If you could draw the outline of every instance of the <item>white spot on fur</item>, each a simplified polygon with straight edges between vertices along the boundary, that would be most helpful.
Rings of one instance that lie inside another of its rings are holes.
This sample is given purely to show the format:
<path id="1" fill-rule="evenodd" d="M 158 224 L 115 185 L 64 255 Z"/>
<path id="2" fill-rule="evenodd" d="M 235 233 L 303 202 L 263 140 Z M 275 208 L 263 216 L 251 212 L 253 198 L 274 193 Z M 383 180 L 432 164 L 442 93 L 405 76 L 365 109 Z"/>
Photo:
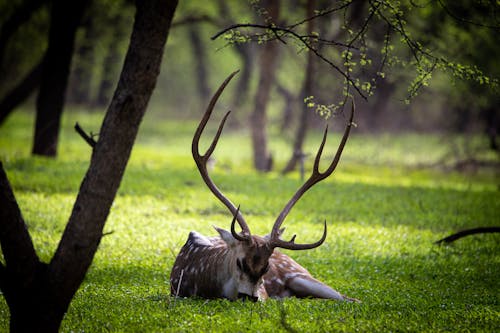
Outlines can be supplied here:
<path id="1" fill-rule="evenodd" d="M 270 282 L 275 283 L 282 285 L 283 285 L 283 281 L 280 278 L 274 277 L 270 280 Z"/>

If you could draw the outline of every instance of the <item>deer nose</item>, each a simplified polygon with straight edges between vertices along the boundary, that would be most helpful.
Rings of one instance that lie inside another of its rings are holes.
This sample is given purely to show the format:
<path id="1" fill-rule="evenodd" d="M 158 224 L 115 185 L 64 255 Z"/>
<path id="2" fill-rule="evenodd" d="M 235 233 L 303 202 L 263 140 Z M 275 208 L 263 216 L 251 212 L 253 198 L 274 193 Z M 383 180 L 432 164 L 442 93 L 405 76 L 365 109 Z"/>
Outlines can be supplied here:
<path id="1" fill-rule="evenodd" d="M 258 301 L 258 297 L 257 296 L 253 296 L 246 294 L 242 293 L 238 293 L 238 299 L 249 300 L 253 302 L 257 302 Z"/>

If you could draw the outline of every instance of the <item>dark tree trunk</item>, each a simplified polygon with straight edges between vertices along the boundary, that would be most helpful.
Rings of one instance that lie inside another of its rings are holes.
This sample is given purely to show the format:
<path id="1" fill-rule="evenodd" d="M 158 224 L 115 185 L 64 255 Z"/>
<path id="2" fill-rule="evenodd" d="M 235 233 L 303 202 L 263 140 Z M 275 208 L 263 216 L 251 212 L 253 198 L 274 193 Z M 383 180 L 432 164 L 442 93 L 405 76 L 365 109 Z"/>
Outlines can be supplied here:
<path id="1" fill-rule="evenodd" d="M 388 81 L 382 78 L 378 78 L 376 82 L 377 91 L 377 95 L 374 102 L 372 107 L 367 111 L 366 118 L 368 122 L 366 127 L 372 131 L 380 130 L 389 125 L 384 123 L 389 117 L 386 111 L 391 101 L 391 98 L 394 93 L 396 89 L 396 84 Z"/>
<path id="2" fill-rule="evenodd" d="M 73 67 L 72 78 L 69 91 L 69 101 L 72 103 L 87 105 L 91 103 L 91 86 L 93 74 L 92 68 L 93 69 L 95 62 L 95 47 L 97 36 L 95 17 L 95 10 L 90 10 L 83 21 L 82 27 L 84 30 L 84 35 L 82 40 L 77 47 L 76 54 L 75 64 Z"/>
<path id="3" fill-rule="evenodd" d="M 282 133 L 288 128 L 289 128 L 292 123 L 293 119 L 293 113 L 294 105 L 296 98 L 289 90 L 282 86 L 283 85 L 277 84 L 277 91 L 282 97 L 285 105 L 284 105 L 281 122 L 280 129 Z"/>
<path id="4" fill-rule="evenodd" d="M 302 111 L 299 120 L 297 130 L 294 141 L 292 155 L 282 172 L 287 173 L 293 171 L 303 155 L 303 146 L 306 136 L 312 112 L 310 108 L 303 102 Z M 313 52 L 308 52 L 306 71 L 303 88 L 303 98 L 313 95 L 314 89 L 315 64 L 316 58 Z M 315 0 L 308 0 L 306 6 L 307 17 L 313 16 L 315 3 Z M 309 35 L 312 35 L 314 31 L 314 20 L 309 20 L 307 23 L 307 30 Z"/>
<path id="5" fill-rule="evenodd" d="M 61 0 L 53 0 L 51 11 L 51 24 L 49 32 L 48 48 L 43 62 L 42 75 L 38 97 L 36 103 L 37 112 L 35 125 L 34 142 L 32 152 L 35 155 L 40 155 L 53 157 L 57 155 L 57 149 L 61 117 L 62 113 L 73 51 L 75 36 L 77 28 L 86 6 L 89 0 L 77 0 L 73 1 Z"/>
<path id="6" fill-rule="evenodd" d="M 117 78 L 119 74 L 119 66 L 123 58 L 123 53 L 120 49 L 120 44 L 126 37 L 126 28 L 123 24 L 124 19 L 119 14 L 111 18 L 111 27 L 113 35 L 107 49 L 107 52 L 103 62 L 102 73 L 102 77 L 99 86 L 95 103 L 98 106 L 107 106 L 112 96 L 114 86 L 115 86 Z"/>
<path id="7" fill-rule="evenodd" d="M 209 97 L 210 93 L 210 89 L 208 85 L 207 60 L 208 58 L 201 38 L 200 37 L 200 30 L 197 25 L 191 24 L 188 28 L 189 39 L 191 44 L 194 58 L 195 66 L 195 74 L 198 93 L 201 102 L 204 103 Z"/>
<path id="8" fill-rule="evenodd" d="M 250 87 L 250 81 L 254 66 L 255 50 L 253 43 L 235 43 L 234 48 L 241 60 L 241 65 L 240 72 L 236 87 L 233 94 L 232 104 L 235 109 L 238 109 L 246 104 L 249 95 Z M 224 25 L 230 25 L 235 23 L 228 4 L 227 0 L 218 0 L 218 6 L 220 15 L 224 20 Z M 232 117 L 228 120 L 231 122 L 238 122 L 237 118 Z"/>
<path id="9" fill-rule="evenodd" d="M 64 316 L 92 261 L 101 239 L 105 222 L 122 178 L 137 132 L 158 76 L 164 47 L 177 1 L 155 0 L 157 1 L 137 1 L 137 10 L 130 45 L 118 86 L 101 128 L 99 139 L 93 151 L 90 165 L 82 184 L 71 215 L 55 254 L 49 265 L 40 263 L 2 166 L 0 163 L 0 238 L 5 264 L 0 263 L 0 286 L 11 313 L 11 332 L 57 332 Z"/>
<path id="10" fill-rule="evenodd" d="M 267 147 L 267 120 L 266 111 L 272 85 L 274 81 L 278 48 L 278 41 L 269 41 L 262 48 L 260 56 L 260 66 L 258 87 L 255 98 L 254 109 L 250 117 L 253 151 L 254 167 L 259 171 L 270 171 L 272 164 L 272 160 Z M 266 1 L 268 13 L 273 22 L 277 22 L 279 17 L 280 1 L 270 1 Z"/>
<path id="11" fill-rule="evenodd" d="M 42 62 L 40 62 L 32 69 L 20 83 L 9 92 L 6 95 L 0 102 L 0 124 L 2 124 L 14 109 L 29 97 L 38 86 L 40 81 L 42 69 Z"/>
<path id="12" fill-rule="evenodd" d="M 250 88 L 249 86 L 252 72 L 254 65 L 254 56 L 253 47 L 251 43 L 246 43 L 244 44 L 239 44 L 235 45 L 235 49 L 238 53 L 241 59 L 242 63 L 242 67 L 240 76 L 237 82 L 236 91 L 235 89 L 233 104 L 236 109 L 246 103 L 248 94 Z"/>
<path id="13" fill-rule="evenodd" d="M 48 0 L 24 0 L 21 4 L 5 22 L 0 29 L 0 68 L 3 63 L 3 59 L 5 52 L 6 46 L 10 38 L 18 29 L 22 24 L 29 20 L 32 14 L 40 8 L 43 4 L 48 2 Z"/>

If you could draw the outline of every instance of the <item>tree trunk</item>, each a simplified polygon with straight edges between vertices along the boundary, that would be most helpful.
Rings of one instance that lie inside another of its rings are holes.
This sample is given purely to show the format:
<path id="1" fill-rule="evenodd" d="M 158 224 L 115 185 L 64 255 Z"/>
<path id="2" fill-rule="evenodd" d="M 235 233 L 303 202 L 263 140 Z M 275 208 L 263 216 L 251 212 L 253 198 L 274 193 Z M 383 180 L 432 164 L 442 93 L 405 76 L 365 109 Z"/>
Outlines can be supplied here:
<path id="1" fill-rule="evenodd" d="M 201 102 L 204 103 L 208 99 L 210 94 L 210 90 L 208 84 L 207 62 L 208 58 L 201 38 L 200 37 L 200 30 L 197 25 L 191 24 L 188 28 L 188 32 L 190 43 L 192 47 L 193 57 L 195 64 L 195 74 L 198 93 Z"/>
<path id="2" fill-rule="evenodd" d="M 282 85 L 278 84 L 277 87 L 277 91 L 282 97 L 285 105 L 283 109 L 280 130 L 282 133 L 288 128 L 289 128 L 292 123 L 293 119 L 293 113 L 294 105 L 296 98 L 291 92 Z"/>
<path id="3" fill-rule="evenodd" d="M 87 4 L 89 0 L 77 0 L 73 1 L 61 0 L 56 0 L 52 3 L 51 14 L 51 23 L 49 33 L 48 47 L 44 58 L 40 88 L 36 104 L 37 109 L 35 126 L 34 141 L 32 152 L 35 155 L 39 155 L 53 157 L 57 156 L 57 149 L 61 117 L 62 113 L 73 51 L 75 36 L 78 25 Z"/>
<path id="4" fill-rule="evenodd" d="M 95 62 L 95 47 L 98 34 L 96 30 L 95 13 L 96 10 L 92 8 L 85 16 L 82 26 L 84 31 L 84 35 L 76 51 L 75 65 L 73 67 L 72 78 L 69 90 L 69 102 L 81 105 L 90 105 L 92 95 L 91 90 L 93 73 L 93 69 Z"/>
<path id="5" fill-rule="evenodd" d="M 126 37 L 126 30 L 123 24 L 123 19 L 119 14 L 111 18 L 112 37 L 107 49 L 106 55 L 103 62 L 102 71 L 102 77 L 99 86 L 95 103 L 95 105 L 103 107 L 107 106 L 112 96 L 114 86 L 119 73 L 119 65 L 123 58 L 123 54 L 120 49 L 120 44 Z"/>
<path id="6" fill-rule="evenodd" d="M 48 0 L 24 0 L 21 4 L 5 22 L 0 29 L 0 68 L 3 64 L 3 59 L 5 54 L 5 50 L 8 42 L 11 36 L 17 31 L 20 26 L 31 18 L 32 14 L 38 10 L 44 3 L 48 2 Z"/>
<path id="7" fill-rule="evenodd" d="M 101 128 L 99 139 L 93 151 L 90 166 L 82 183 L 71 215 L 55 254 L 49 265 L 40 263 L 1 164 L 0 171 L 0 241 L 6 265 L 0 263 L 0 286 L 11 313 L 10 327 L 12 332 L 57 332 L 72 299 L 84 278 L 100 242 L 105 222 L 122 178 L 137 132 L 158 76 L 164 47 L 177 1 L 155 0 L 157 1 L 136 1 L 137 10 L 130 45 L 118 86 Z"/>
<path id="8" fill-rule="evenodd" d="M 270 171 L 272 164 L 272 160 L 267 147 L 267 123 L 266 110 L 269 99 L 271 87 L 274 81 L 278 48 L 278 41 L 268 41 L 262 48 L 260 56 L 260 66 L 258 88 L 255 98 L 254 109 L 250 119 L 253 149 L 254 167 L 259 171 Z M 266 6 L 269 16 L 273 22 L 277 22 L 279 17 L 280 1 L 267 1 L 268 6 Z"/>
<path id="9" fill-rule="evenodd" d="M 28 98 L 39 85 L 42 69 L 42 61 L 35 66 L 26 76 L 20 83 L 9 92 L 6 95 L 0 102 L 0 126 L 15 108 Z"/>
<path id="10" fill-rule="evenodd" d="M 303 103 L 301 115 L 299 120 L 294 142 L 292 155 L 282 172 L 287 173 L 293 171 L 296 167 L 297 164 L 303 155 L 303 146 L 310 120 L 311 114 L 311 109 L 304 103 Z M 316 58 L 313 52 L 309 51 L 308 54 L 303 90 L 303 98 L 308 97 L 313 95 L 314 89 L 315 62 Z M 315 2 L 314 0 L 308 0 L 306 5 L 307 7 L 307 13 L 306 17 L 313 17 Z M 308 35 L 313 35 L 314 29 L 314 20 L 309 20 L 307 23 L 307 27 Z"/>

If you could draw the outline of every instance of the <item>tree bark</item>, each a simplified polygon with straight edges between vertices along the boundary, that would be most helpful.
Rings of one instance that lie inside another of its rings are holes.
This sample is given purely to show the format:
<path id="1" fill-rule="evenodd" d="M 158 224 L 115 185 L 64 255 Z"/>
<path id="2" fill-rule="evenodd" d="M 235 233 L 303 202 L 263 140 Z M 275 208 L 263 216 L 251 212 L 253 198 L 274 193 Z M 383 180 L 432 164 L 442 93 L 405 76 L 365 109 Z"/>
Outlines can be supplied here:
<path id="1" fill-rule="evenodd" d="M 278 41 L 268 41 L 262 48 L 260 56 L 260 66 L 258 88 L 255 98 L 254 109 L 250 117 L 252 139 L 254 167 L 259 171 L 270 172 L 272 160 L 267 147 L 267 120 L 266 111 L 269 99 L 271 87 L 274 81 L 278 48 Z M 280 1 L 267 1 L 268 6 L 266 6 L 269 16 L 273 22 L 277 22 L 279 17 L 280 5 Z"/>
<path id="2" fill-rule="evenodd" d="M 73 1 L 59 0 L 53 0 L 51 11 L 51 22 L 49 33 L 48 47 L 44 58 L 40 88 L 36 104 L 37 109 L 35 126 L 34 141 L 32 152 L 35 155 L 39 155 L 53 157 L 57 156 L 57 149 L 60 125 L 71 62 L 73 51 L 76 31 L 86 6 L 89 0 L 77 0 Z"/>
<path id="3" fill-rule="evenodd" d="M 72 299 L 84 278 L 100 242 L 105 222 L 124 173 L 137 132 L 158 76 L 164 47 L 177 0 L 154 0 L 150 1 L 138 1 L 133 32 L 122 73 L 115 93 L 102 125 L 99 139 L 93 151 L 90 166 L 82 183 L 69 220 L 55 254 L 48 265 L 39 262 L 4 172 L 0 163 L 0 240 L 5 261 L 5 265 L 0 264 L 0 286 L 9 306 L 11 314 L 10 328 L 12 332 L 57 332 Z"/>
<path id="4" fill-rule="evenodd" d="M 292 155 L 282 172 L 285 174 L 294 170 L 301 157 L 303 154 L 303 146 L 306 136 L 311 116 L 311 109 L 303 102 L 302 110 L 298 124 L 297 130 L 294 141 Z M 313 52 L 309 51 L 308 54 L 304 84 L 302 89 L 304 98 L 313 95 L 314 87 L 315 65 L 316 57 Z M 308 0 L 306 6 L 307 17 L 313 16 L 314 12 L 315 0 Z M 309 20 L 307 23 L 307 29 L 308 35 L 313 35 L 314 29 L 314 20 Z"/>

